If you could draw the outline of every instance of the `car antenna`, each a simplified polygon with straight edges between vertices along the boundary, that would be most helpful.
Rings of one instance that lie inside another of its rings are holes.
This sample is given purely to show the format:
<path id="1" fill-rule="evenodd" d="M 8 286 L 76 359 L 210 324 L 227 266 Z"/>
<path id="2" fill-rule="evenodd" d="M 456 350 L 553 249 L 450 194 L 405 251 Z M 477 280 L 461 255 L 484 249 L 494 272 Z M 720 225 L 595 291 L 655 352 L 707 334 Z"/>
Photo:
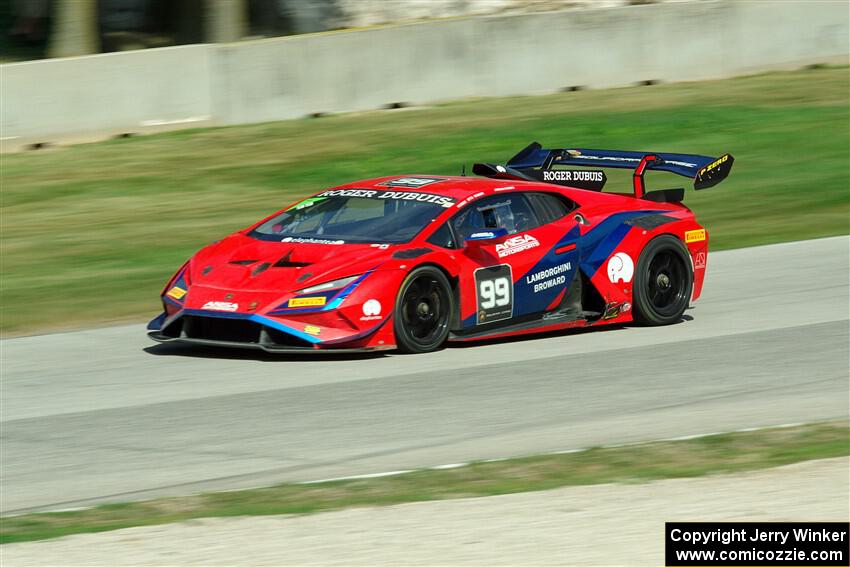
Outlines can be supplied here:
<path id="1" fill-rule="evenodd" d="M 461 176 L 466 176 L 465 169 L 465 163 L 462 164 L 462 169 Z"/>

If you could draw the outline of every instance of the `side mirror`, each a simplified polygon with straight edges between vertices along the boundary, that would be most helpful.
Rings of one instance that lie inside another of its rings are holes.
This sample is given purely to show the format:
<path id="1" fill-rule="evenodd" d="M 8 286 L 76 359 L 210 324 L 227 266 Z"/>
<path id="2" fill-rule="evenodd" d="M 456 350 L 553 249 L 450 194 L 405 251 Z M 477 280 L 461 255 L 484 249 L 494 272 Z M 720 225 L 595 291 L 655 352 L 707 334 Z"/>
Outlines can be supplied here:
<path id="1" fill-rule="evenodd" d="M 466 248 L 473 248 L 488 245 L 493 245 L 499 243 L 508 236 L 508 231 L 503 228 L 497 228 L 495 229 L 487 229 L 475 232 L 465 239 L 464 243 Z"/>

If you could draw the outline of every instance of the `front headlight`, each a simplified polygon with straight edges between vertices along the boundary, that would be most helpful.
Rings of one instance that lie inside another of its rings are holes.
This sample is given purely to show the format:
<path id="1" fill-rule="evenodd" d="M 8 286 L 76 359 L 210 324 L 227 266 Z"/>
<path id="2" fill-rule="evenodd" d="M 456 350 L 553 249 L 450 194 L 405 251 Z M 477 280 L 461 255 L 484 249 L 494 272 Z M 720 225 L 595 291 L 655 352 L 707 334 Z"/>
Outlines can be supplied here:
<path id="1" fill-rule="evenodd" d="M 345 287 L 360 277 L 359 275 L 343 278 L 320 284 L 299 290 L 296 293 L 300 295 L 311 294 L 319 292 L 334 290 L 343 288 Z"/>

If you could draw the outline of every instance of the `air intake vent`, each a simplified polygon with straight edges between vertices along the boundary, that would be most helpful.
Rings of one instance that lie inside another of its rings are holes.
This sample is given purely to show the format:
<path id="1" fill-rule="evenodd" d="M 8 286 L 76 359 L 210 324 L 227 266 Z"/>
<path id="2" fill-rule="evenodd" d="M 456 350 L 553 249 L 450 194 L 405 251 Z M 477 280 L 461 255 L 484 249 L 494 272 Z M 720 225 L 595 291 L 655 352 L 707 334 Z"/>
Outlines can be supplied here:
<path id="1" fill-rule="evenodd" d="M 183 332 L 186 337 L 224 342 L 245 343 L 259 343 L 261 325 L 247 320 L 225 319 L 195 316 L 184 316 Z"/>
<path id="2" fill-rule="evenodd" d="M 249 320 L 198 316 L 185 316 L 170 325 L 164 334 L 169 337 L 181 337 L 190 340 L 194 339 L 198 340 L 249 345 L 264 345 L 269 347 L 292 348 L 311 350 L 312 346 L 309 342 L 281 331 L 270 328 Z"/>
<path id="3" fill-rule="evenodd" d="M 253 277 L 255 277 L 267 269 L 268 269 L 271 264 L 267 262 L 264 262 L 252 270 L 251 275 Z"/>
<path id="4" fill-rule="evenodd" d="M 306 267 L 312 264 L 308 262 L 295 262 L 291 260 L 292 251 L 290 250 L 274 264 L 274 268 L 291 268 Z"/>
<path id="5" fill-rule="evenodd" d="M 229 264 L 236 265 L 241 265 L 246 266 L 258 262 L 258 260 L 233 260 L 228 262 Z"/>

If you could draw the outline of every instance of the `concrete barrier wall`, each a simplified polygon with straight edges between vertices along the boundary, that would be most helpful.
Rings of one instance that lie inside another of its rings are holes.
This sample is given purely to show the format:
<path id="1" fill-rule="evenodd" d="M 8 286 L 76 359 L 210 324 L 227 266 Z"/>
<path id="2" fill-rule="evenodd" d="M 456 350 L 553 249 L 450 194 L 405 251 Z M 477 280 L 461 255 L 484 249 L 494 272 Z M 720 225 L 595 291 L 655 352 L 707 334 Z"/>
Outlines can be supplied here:
<path id="1" fill-rule="evenodd" d="M 0 66 L 0 134 L 5 141 L 50 139 L 89 133 L 140 132 L 171 123 L 190 125 L 194 122 L 210 123 L 213 113 L 210 83 L 210 54 L 208 46 L 187 46 L 4 65 Z"/>
<path id="2" fill-rule="evenodd" d="M 627 85 L 646 80 L 676 81 L 718 78 L 815 63 L 848 62 L 850 35 L 850 11 L 846 0 L 771 0 L 751 1 L 709 0 L 616 8 L 460 19 L 354 31 L 298 36 L 232 44 L 198 45 L 0 66 L 0 135 L 6 144 L 90 133 L 136 132 L 169 127 L 243 123 L 298 118 L 309 114 L 373 109 L 397 102 L 420 104 L 467 97 L 542 94 L 573 86 L 594 88 Z"/>

